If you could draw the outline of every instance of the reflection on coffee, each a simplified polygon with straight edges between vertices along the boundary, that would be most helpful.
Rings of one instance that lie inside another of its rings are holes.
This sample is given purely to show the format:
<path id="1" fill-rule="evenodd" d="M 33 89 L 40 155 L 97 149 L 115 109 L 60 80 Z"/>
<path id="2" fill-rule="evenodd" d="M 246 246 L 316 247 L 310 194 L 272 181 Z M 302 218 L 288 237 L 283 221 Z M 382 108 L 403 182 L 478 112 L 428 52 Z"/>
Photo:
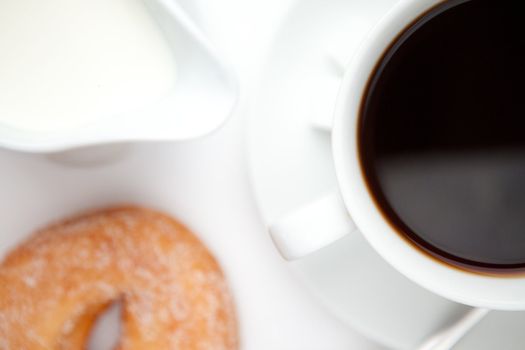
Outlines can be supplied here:
<path id="1" fill-rule="evenodd" d="M 360 117 L 358 138 L 361 163 L 369 189 L 385 217 L 402 235 L 431 255 L 449 263 L 471 270 L 505 273 L 525 269 L 525 20 L 525 2 L 510 0 L 453 0 L 442 3 L 421 17 L 402 33 L 385 53 L 371 78 L 363 103 Z"/>

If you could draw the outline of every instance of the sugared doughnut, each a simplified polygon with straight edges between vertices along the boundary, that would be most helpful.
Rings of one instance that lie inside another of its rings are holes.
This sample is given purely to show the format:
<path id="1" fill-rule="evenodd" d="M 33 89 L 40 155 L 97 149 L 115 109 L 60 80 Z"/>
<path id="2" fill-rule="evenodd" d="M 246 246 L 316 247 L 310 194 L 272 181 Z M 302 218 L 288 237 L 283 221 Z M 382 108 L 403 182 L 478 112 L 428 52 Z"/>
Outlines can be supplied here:
<path id="1" fill-rule="evenodd" d="M 224 350 L 237 349 L 237 326 L 231 297 L 220 267 L 200 241 L 182 225 L 169 216 L 150 210 L 133 207 L 122 207 L 92 213 L 57 224 L 38 232 L 8 255 L 0 267 L 0 349 L 84 349 L 92 326 L 107 306 L 116 301 L 122 301 L 121 335 L 118 349 L 137 349 Z"/>

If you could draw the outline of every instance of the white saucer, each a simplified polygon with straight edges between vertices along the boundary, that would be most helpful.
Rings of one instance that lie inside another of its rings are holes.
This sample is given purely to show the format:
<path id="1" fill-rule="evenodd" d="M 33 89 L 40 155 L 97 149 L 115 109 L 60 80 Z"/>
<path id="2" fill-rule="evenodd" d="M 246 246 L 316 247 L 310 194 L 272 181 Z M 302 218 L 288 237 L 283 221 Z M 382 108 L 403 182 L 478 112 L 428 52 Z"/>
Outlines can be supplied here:
<path id="1" fill-rule="evenodd" d="M 363 2 L 356 0 L 304 0 L 296 3 L 279 29 L 270 50 L 270 54 L 261 75 L 260 88 L 252 102 L 248 131 L 249 160 L 252 182 L 262 215 L 267 224 L 293 209 L 335 188 L 336 184 L 330 151 L 329 134 L 312 126 L 312 121 L 318 121 L 330 114 L 336 91 L 330 75 L 331 62 L 349 57 L 374 15 L 370 13 L 363 13 Z M 371 338 L 391 348 L 402 349 L 413 349 L 425 338 L 461 315 L 469 308 L 441 298 L 413 284 L 384 262 L 360 236 L 349 237 L 302 260 L 288 264 L 296 275 L 309 289 L 337 318 Z M 492 313 L 457 346 L 463 349 L 490 349 L 500 337 L 494 333 L 506 334 L 504 339 L 512 339 L 514 344 L 525 344 L 523 332 L 512 332 L 516 328 L 515 318 L 525 319 L 524 313 Z M 376 5 L 387 9 L 395 0 L 377 0 Z M 494 337 L 486 341 L 487 334 Z"/>

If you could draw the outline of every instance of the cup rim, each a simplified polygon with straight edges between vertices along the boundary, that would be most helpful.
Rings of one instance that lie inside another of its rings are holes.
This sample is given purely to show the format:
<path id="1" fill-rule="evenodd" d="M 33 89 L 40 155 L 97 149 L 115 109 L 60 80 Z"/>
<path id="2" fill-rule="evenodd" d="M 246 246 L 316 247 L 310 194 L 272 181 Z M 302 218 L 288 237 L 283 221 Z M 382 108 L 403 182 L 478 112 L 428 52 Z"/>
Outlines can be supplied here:
<path id="1" fill-rule="evenodd" d="M 395 231 L 379 211 L 369 191 L 362 172 L 358 154 L 357 137 L 357 127 L 362 101 L 368 85 L 368 80 L 385 51 L 398 36 L 402 32 L 417 18 L 435 6 L 441 4 L 445 0 L 402 0 L 395 5 L 371 31 L 356 52 L 346 69 L 336 103 L 334 125 L 332 135 L 332 148 L 335 165 L 336 174 L 343 199 L 348 211 L 359 229 L 370 244 L 390 265 L 417 284 L 435 293 L 453 301 L 478 307 L 505 310 L 525 310 L 525 274 L 517 276 L 493 276 L 464 271 L 436 260 L 412 245 Z"/>

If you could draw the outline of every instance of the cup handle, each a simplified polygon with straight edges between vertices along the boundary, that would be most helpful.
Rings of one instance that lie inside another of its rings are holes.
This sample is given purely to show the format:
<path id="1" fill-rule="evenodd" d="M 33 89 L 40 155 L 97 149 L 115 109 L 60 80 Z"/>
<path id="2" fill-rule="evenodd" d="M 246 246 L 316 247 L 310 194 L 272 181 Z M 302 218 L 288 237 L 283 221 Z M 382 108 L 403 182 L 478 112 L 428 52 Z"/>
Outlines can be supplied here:
<path id="1" fill-rule="evenodd" d="M 283 257 L 288 260 L 293 260 L 301 258 L 330 244 L 358 229 L 350 217 L 339 194 L 337 193 L 332 193 L 319 198 L 295 210 L 274 223 L 270 227 L 270 234 L 276 246 Z"/>
<path id="2" fill-rule="evenodd" d="M 341 45 L 338 40 L 338 45 L 328 48 L 323 60 L 323 66 L 324 76 L 320 77 L 317 83 L 319 87 L 316 91 L 315 101 L 312 107 L 312 114 L 310 118 L 311 125 L 315 128 L 324 131 L 330 132 L 332 128 L 335 103 L 341 82 L 348 63 L 356 50 L 370 31 L 381 19 L 399 0 L 374 0 L 360 6 L 357 12 L 353 13 L 351 16 L 356 23 L 356 28 L 350 35 L 345 45 Z"/>
<path id="3" fill-rule="evenodd" d="M 312 99 L 312 108 L 310 120 L 310 124 L 315 128 L 324 131 L 330 132 L 332 128 L 333 118 L 337 95 L 344 75 L 344 64 L 338 61 L 332 56 L 326 56 L 325 65 L 326 71 L 324 75 L 318 79 L 317 84 L 319 88 L 314 99 Z"/>

